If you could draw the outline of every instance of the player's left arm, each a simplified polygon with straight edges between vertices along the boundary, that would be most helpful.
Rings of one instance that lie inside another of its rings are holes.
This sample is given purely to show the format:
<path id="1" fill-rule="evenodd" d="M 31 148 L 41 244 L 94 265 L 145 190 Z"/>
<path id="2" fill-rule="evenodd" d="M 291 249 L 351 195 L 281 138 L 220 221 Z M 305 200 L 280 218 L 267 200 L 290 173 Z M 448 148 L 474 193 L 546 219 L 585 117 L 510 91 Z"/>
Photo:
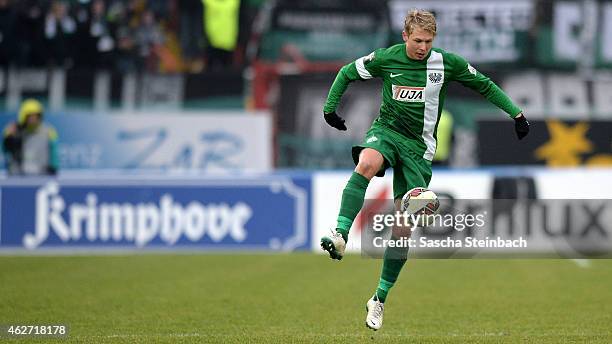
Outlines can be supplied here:
<path id="1" fill-rule="evenodd" d="M 475 69 L 461 56 L 454 54 L 449 54 L 450 62 L 452 66 L 452 78 L 465 86 L 474 90 L 482 95 L 493 104 L 505 112 L 515 120 L 515 130 L 519 139 L 525 138 L 529 131 L 529 123 L 521 110 L 510 98 L 506 93 L 489 78 Z"/>

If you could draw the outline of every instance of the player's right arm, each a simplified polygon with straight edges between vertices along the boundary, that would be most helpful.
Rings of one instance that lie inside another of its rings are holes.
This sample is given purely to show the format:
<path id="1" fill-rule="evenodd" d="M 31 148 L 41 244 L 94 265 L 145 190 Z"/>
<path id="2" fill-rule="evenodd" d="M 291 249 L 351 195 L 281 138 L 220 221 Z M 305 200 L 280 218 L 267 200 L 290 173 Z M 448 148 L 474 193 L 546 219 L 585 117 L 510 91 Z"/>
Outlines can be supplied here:
<path id="1" fill-rule="evenodd" d="M 340 130 L 347 130 L 342 118 L 336 114 L 336 110 L 342 96 L 351 82 L 358 80 L 366 80 L 371 79 L 380 75 L 380 67 L 382 60 L 381 55 L 384 49 L 378 49 L 370 54 L 362 57 L 342 67 L 338 73 L 331 87 L 326 100 L 323 111 L 326 122 L 333 127 Z"/>

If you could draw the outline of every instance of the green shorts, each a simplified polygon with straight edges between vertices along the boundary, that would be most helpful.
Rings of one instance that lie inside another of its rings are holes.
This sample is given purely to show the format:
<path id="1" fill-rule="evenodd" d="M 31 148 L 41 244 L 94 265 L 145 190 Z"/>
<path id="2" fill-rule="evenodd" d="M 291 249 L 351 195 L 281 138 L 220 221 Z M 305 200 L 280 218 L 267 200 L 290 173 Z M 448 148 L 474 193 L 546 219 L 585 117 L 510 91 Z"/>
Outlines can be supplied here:
<path id="1" fill-rule="evenodd" d="M 366 134 L 363 144 L 353 146 L 352 151 L 353 159 L 356 165 L 359 160 L 359 154 L 365 148 L 370 148 L 374 149 L 382 154 L 384 158 L 384 167 L 375 175 L 380 177 L 384 176 L 386 168 L 392 167 L 394 175 L 393 180 L 393 189 L 394 199 L 400 198 L 409 190 L 416 187 L 427 187 L 431 179 L 432 173 L 431 166 L 431 162 L 425 159 L 411 148 L 410 139 L 390 129 L 373 126 Z"/>

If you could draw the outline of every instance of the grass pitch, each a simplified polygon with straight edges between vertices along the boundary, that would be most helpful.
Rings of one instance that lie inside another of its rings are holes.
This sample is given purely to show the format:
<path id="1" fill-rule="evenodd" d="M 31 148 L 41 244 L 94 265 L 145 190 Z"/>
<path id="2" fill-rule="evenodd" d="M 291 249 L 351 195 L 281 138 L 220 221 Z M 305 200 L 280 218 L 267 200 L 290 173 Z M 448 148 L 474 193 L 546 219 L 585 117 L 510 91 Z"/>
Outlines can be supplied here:
<path id="1" fill-rule="evenodd" d="M 199 255 L 153 255 L 41 257 L 0 257 L 0 324 L 69 324 L 69 337 L 62 339 L 27 339 L 31 342 L 118 343 L 191 343 L 214 342 L 375 343 L 409 342 L 422 343 L 589 342 L 612 343 L 612 260 L 592 260 L 585 263 L 568 260 L 412 260 L 408 262 L 387 301 L 383 328 L 376 333 L 365 328 L 365 303 L 377 285 L 381 261 L 349 256 L 340 262 L 331 261 L 323 255 L 304 254 L 252 255 L 209 254 Z"/>

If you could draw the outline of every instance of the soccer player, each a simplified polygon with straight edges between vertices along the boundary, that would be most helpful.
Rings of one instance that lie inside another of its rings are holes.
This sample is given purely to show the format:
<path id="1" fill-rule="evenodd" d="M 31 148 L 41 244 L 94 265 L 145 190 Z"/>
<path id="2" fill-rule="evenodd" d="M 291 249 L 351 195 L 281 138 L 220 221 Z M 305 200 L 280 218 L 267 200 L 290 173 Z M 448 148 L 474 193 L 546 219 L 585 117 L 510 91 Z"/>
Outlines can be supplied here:
<path id="1" fill-rule="evenodd" d="M 383 176 L 387 168 L 393 167 L 393 194 L 396 210 L 399 211 L 401 198 L 409 190 L 415 187 L 427 187 L 432 175 L 431 164 L 436 148 L 436 130 L 449 82 L 456 81 L 478 92 L 513 118 L 518 139 L 524 138 L 529 133 L 529 124 L 522 112 L 502 90 L 487 77 L 479 72 L 460 56 L 431 46 L 436 34 L 436 22 L 432 13 L 422 10 L 413 10 L 406 16 L 402 36 L 405 43 L 379 49 L 341 68 L 329 92 L 324 108 L 324 119 L 330 126 L 343 131 L 347 129 L 345 122 L 336 112 L 339 101 L 351 81 L 383 78 L 382 99 L 379 116 L 375 119 L 362 144 L 353 147 L 352 154 L 356 167 L 343 192 L 336 228 L 327 236 L 321 237 L 321 246 L 333 259 L 342 260 L 351 225 L 362 207 L 366 190 L 371 179 L 375 176 Z M 366 326 L 377 331 L 382 326 L 384 305 L 389 291 L 396 281 L 401 270 L 407 259 L 408 249 L 387 247 L 384 252 L 382 272 L 377 288 L 366 304 Z M 410 229 L 394 227 L 391 234 L 395 239 L 410 234 Z"/>

